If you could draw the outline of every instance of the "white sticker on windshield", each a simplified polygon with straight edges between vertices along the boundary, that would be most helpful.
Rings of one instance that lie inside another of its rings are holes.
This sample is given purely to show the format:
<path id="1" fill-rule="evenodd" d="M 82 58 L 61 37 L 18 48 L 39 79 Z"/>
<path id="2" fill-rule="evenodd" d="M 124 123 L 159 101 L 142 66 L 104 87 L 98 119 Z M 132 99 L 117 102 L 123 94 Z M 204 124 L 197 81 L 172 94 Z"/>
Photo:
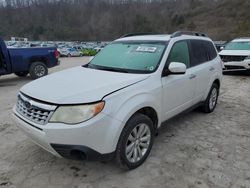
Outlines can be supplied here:
<path id="1" fill-rule="evenodd" d="M 155 53 L 157 49 L 157 47 L 152 47 L 142 46 L 138 46 L 136 50 L 138 52 L 144 52 Z"/>

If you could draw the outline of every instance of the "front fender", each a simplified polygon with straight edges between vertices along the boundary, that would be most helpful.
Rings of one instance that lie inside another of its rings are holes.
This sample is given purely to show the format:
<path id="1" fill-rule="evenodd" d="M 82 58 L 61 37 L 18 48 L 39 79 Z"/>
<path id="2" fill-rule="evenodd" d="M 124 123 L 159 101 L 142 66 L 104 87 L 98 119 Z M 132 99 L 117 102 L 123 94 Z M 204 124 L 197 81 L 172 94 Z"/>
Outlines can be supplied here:
<path id="1" fill-rule="evenodd" d="M 121 122 L 119 125 L 114 125 L 110 126 L 110 132 L 114 133 L 113 137 L 112 148 L 116 148 L 120 136 L 123 129 L 130 117 L 134 114 L 139 110 L 145 107 L 149 107 L 153 108 L 156 112 L 159 120 L 157 126 L 159 127 L 161 120 L 160 96 L 156 97 L 148 93 L 139 93 L 141 94 L 131 95 L 127 95 L 125 98 L 122 94 L 122 98 L 118 97 L 110 98 L 105 100 L 106 102 L 105 107 L 103 113 L 104 113 Z"/>

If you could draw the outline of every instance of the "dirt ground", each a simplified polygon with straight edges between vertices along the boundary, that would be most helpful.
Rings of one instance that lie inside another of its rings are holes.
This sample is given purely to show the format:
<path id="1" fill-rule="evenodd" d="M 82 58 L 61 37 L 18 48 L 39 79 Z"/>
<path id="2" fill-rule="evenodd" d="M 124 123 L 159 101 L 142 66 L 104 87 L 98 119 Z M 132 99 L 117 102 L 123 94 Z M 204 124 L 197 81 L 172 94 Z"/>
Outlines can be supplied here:
<path id="1" fill-rule="evenodd" d="M 209 188 L 250 188 L 250 76 L 224 76 L 220 98 L 215 112 L 209 115 L 201 113 L 197 111 L 191 112 L 171 121 L 164 123 L 159 135 L 156 139 L 151 153 L 146 162 L 140 167 L 132 171 L 123 171 L 116 166 L 114 162 L 105 163 L 97 162 L 74 161 L 55 157 L 34 144 L 20 131 L 16 127 L 12 119 L 12 108 L 16 101 L 16 96 L 21 86 L 31 81 L 30 77 L 24 78 L 19 78 L 14 75 L 0 77 L 0 187 L 43 188 L 57 187 L 70 188 L 124 187 L 135 188 L 139 187 L 148 188 Z M 51 69 L 50 73 L 70 67 L 80 65 L 87 62 L 87 58 L 62 59 L 61 66 Z"/>

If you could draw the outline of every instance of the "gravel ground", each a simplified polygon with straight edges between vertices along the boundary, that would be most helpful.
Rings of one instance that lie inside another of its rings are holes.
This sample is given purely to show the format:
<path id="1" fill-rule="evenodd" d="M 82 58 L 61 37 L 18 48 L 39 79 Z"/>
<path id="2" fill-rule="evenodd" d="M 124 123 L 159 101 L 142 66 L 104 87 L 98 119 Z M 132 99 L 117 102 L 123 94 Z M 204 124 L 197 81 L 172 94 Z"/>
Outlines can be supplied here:
<path id="1" fill-rule="evenodd" d="M 130 187 L 134 188 L 139 187 L 150 188 L 148 187 L 191 188 L 214 188 L 218 187 L 233 188 L 250 188 L 250 76 L 224 76 L 220 98 L 215 112 L 207 115 L 196 111 L 187 114 L 165 123 L 156 139 L 151 153 L 144 165 L 132 171 L 123 171 L 116 166 L 113 162 L 106 163 L 96 162 L 74 161 L 55 157 L 34 144 L 20 131 L 15 126 L 11 116 L 13 107 L 16 101 L 16 95 L 21 86 L 31 81 L 30 77 L 24 78 L 19 78 L 13 75 L 0 77 L 0 173 L 0 187 L 42 188 L 53 187 L 72 188 L 83 187 L 89 188 L 102 187 Z M 88 58 L 71 58 L 62 60 L 61 66 L 51 69 L 50 73 L 70 67 L 80 65 L 88 61 Z"/>

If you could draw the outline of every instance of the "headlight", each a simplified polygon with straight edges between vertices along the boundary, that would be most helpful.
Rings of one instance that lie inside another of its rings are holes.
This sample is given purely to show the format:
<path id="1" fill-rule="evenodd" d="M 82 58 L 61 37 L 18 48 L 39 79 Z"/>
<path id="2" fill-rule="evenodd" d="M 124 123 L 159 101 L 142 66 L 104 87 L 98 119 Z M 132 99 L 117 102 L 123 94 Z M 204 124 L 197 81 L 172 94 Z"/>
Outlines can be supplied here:
<path id="1" fill-rule="evenodd" d="M 92 118 L 98 114 L 103 110 L 105 102 L 101 102 L 99 103 L 87 105 L 80 105 L 64 106 L 59 106 L 53 115 L 50 120 L 50 122 L 53 122 L 69 124 L 75 124 L 83 122 L 88 120 Z"/>

